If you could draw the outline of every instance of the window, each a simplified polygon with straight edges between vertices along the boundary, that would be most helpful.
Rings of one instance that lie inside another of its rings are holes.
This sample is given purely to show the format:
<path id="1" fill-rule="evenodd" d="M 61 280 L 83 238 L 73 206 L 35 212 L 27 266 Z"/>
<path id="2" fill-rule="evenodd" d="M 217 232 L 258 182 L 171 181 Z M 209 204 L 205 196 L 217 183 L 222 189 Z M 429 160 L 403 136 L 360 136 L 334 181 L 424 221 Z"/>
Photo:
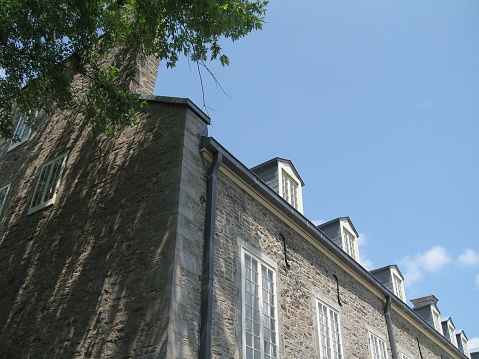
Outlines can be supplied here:
<path id="1" fill-rule="evenodd" d="M 451 343 L 457 347 L 457 342 L 455 334 L 455 329 L 453 325 L 449 322 L 448 321 L 448 325 L 449 335 Z"/>
<path id="2" fill-rule="evenodd" d="M 29 211 L 29 214 L 54 203 L 55 198 L 59 183 L 60 178 L 63 170 L 66 157 L 66 153 L 62 155 L 42 166 L 38 180 L 35 189 Z"/>
<path id="3" fill-rule="evenodd" d="M 342 350 L 342 345 L 339 316 L 339 313 L 318 300 L 318 325 L 320 353 L 320 359 L 343 359 Z"/>
<path id="4" fill-rule="evenodd" d="M 10 184 L 7 185 L 0 188 L 0 215 L 2 214 L 2 210 L 5 204 L 8 193 L 10 188 Z"/>
<path id="5" fill-rule="evenodd" d="M 277 320 L 276 307 L 275 286 L 276 280 L 274 270 L 260 259 L 249 253 L 243 250 L 243 266 L 242 270 L 243 282 L 243 288 L 242 292 L 243 298 L 242 318 L 243 324 L 243 353 L 245 359 L 265 359 L 278 358 Z"/>
<path id="6" fill-rule="evenodd" d="M 356 240 L 354 236 L 347 230 L 343 227 L 344 235 L 344 248 L 345 252 L 349 254 L 352 258 L 357 259 L 356 248 Z"/>
<path id="7" fill-rule="evenodd" d="M 369 337 L 370 345 L 371 349 L 372 359 L 387 359 L 387 353 L 385 341 L 379 338 L 375 335 L 371 333 L 369 333 Z"/>
<path id="8" fill-rule="evenodd" d="M 399 276 L 393 273 L 393 282 L 394 292 L 398 298 L 399 298 L 404 301 L 405 301 L 405 297 L 403 289 L 403 282 L 401 278 L 399 278 Z"/>
<path id="9" fill-rule="evenodd" d="M 432 308 L 432 313 L 433 325 L 436 330 L 442 334 L 442 328 L 440 320 L 440 316 L 438 311 L 436 309 Z"/>
<path id="10" fill-rule="evenodd" d="M 298 183 L 290 176 L 283 170 L 282 173 L 282 184 L 283 198 L 289 203 L 296 209 L 299 209 L 298 190 Z"/>
<path id="11" fill-rule="evenodd" d="M 20 118 L 15 131 L 13 140 L 11 142 L 7 151 L 9 151 L 23 143 L 28 140 L 31 132 L 31 128 L 28 123 L 35 117 L 37 112 L 35 110 L 33 113 L 27 114 L 22 115 Z"/>
<path id="12" fill-rule="evenodd" d="M 462 335 L 461 334 L 462 349 L 464 354 L 468 357 L 470 357 L 470 352 L 469 354 L 467 339 Z"/>

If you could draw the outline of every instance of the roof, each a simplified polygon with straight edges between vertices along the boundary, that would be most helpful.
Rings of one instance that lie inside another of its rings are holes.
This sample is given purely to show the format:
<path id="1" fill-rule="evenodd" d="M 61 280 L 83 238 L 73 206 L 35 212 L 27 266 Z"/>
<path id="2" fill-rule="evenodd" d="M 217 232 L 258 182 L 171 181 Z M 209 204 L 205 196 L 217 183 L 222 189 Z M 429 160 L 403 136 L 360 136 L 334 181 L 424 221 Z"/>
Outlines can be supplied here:
<path id="1" fill-rule="evenodd" d="M 150 101 L 167 103 L 171 103 L 184 105 L 191 109 L 194 112 L 209 125 L 211 121 L 210 117 L 204 113 L 201 109 L 188 98 L 172 97 L 165 96 L 145 95 L 134 95 L 143 100 Z"/>
<path id="2" fill-rule="evenodd" d="M 301 183 L 302 187 L 303 186 L 305 185 L 298 172 L 295 168 L 291 160 L 286 159 L 278 157 L 274 158 L 251 168 L 250 170 L 254 172 L 254 171 L 260 169 L 258 168 L 266 167 L 273 164 L 277 164 L 279 162 L 284 162 L 288 163 L 291 167 L 294 173 Z"/>
<path id="3" fill-rule="evenodd" d="M 346 220 L 348 221 L 351 227 L 355 233 L 358 238 L 359 236 L 359 235 L 352 222 L 350 219 L 350 217 L 339 217 L 337 218 L 321 224 L 316 227 L 321 228 L 326 226 L 337 221 Z"/>
<path id="4" fill-rule="evenodd" d="M 403 280 L 404 280 L 404 277 L 396 264 L 391 264 L 393 265 L 390 265 L 374 269 L 369 271 L 371 274 L 377 273 L 384 270 L 389 269 L 392 267 L 395 267 L 397 271 Z"/>

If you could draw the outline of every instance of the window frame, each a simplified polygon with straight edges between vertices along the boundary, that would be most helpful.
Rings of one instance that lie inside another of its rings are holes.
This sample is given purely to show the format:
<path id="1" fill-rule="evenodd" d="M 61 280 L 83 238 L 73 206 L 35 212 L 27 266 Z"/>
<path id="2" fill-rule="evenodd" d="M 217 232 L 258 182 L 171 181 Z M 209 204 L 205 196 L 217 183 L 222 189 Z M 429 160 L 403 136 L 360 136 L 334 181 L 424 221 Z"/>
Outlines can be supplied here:
<path id="1" fill-rule="evenodd" d="M 388 355 L 386 342 L 378 336 L 375 334 L 369 331 L 368 334 L 369 344 L 371 356 L 372 359 L 388 359 Z"/>
<path id="2" fill-rule="evenodd" d="M 2 191 L 5 191 L 3 199 L 0 199 L 0 218 L 1 216 L 6 203 L 8 197 L 9 191 L 11 187 L 11 183 L 9 183 L 1 187 L 0 188 L 0 193 L 2 193 Z"/>
<path id="3" fill-rule="evenodd" d="M 26 122 L 31 119 L 35 119 L 37 115 L 38 111 L 36 110 L 30 113 L 22 114 L 19 119 L 15 130 L 13 139 L 12 139 L 8 148 L 7 152 L 15 148 L 28 141 L 30 137 L 32 128 Z M 14 139 L 18 138 L 18 140 Z"/>
<path id="4" fill-rule="evenodd" d="M 392 277 L 394 293 L 398 298 L 405 302 L 406 300 L 404 290 L 403 280 L 400 277 L 394 270 L 392 273 Z"/>
<path id="5" fill-rule="evenodd" d="M 443 335 L 442 327 L 440 318 L 440 314 L 438 310 L 432 306 L 431 307 L 431 313 L 433 322 L 433 326 L 436 331 Z"/>
<path id="6" fill-rule="evenodd" d="M 316 298 L 316 313 L 318 341 L 319 351 L 320 355 L 319 358 L 324 359 L 324 358 L 328 359 L 337 358 L 341 359 L 345 357 L 344 356 L 343 347 L 344 347 L 342 334 L 341 323 L 341 316 L 339 310 L 338 310 L 320 299 Z M 327 335 L 329 353 L 323 353 L 323 346 L 322 339 L 323 335 L 321 329 L 323 323 L 320 316 L 325 314 L 319 308 L 320 305 L 325 308 L 326 308 L 327 318 L 326 317 L 327 322 L 325 326 L 328 332 Z M 331 323 L 331 312 L 337 315 L 337 319 L 336 323 L 337 331 L 336 331 L 339 341 L 334 342 L 333 334 L 331 333 L 333 325 Z M 339 344 L 339 350 L 336 349 Z"/>
<path id="7" fill-rule="evenodd" d="M 461 334 L 461 342 L 463 354 L 470 358 L 470 354 L 468 346 L 468 341 L 465 337 L 465 336 Z"/>
<path id="8" fill-rule="evenodd" d="M 49 206 L 55 203 L 65 165 L 67 160 L 68 152 L 66 152 L 43 164 L 39 172 L 29 206 L 28 214 L 31 214 L 41 209 Z M 47 167 L 55 164 L 55 163 L 61 159 L 62 161 L 56 174 L 52 166 L 48 171 L 44 180 L 42 178 Z M 37 192 L 40 193 L 40 200 L 37 204 Z M 56 176 L 55 183 L 52 183 L 52 175 Z M 44 197 L 47 193 L 51 193 L 50 197 L 45 199 Z M 39 186 L 42 185 L 43 189 L 39 191 Z"/>
<path id="9" fill-rule="evenodd" d="M 343 250 L 351 257 L 357 261 L 358 261 L 358 255 L 357 238 L 344 226 L 342 226 L 343 236 L 342 235 L 343 241 Z"/>
<path id="10" fill-rule="evenodd" d="M 248 354 L 248 348 L 250 348 L 247 342 L 247 338 L 246 323 L 248 319 L 246 315 L 247 308 L 246 297 L 247 288 L 246 283 L 247 279 L 246 256 L 249 256 L 251 260 L 256 260 L 258 267 L 258 279 L 257 283 L 258 287 L 258 318 L 257 322 L 259 326 L 259 347 L 260 358 L 271 358 L 280 359 L 279 332 L 278 304 L 277 291 L 277 268 L 273 265 L 264 256 L 256 254 L 241 246 L 241 290 L 242 302 L 241 309 L 242 331 L 242 358 L 249 359 Z M 272 272 L 272 279 L 273 311 L 272 311 L 274 323 L 273 334 L 276 352 L 271 356 L 265 353 L 265 330 L 270 329 L 264 327 L 265 320 L 263 293 L 264 288 L 263 283 L 262 271 L 263 267 Z M 253 334 L 251 341 L 254 341 Z"/>
<path id="11" fill-rule="evenodd" d="M 294 208 L 299 211 L 300 207 L 299 196 L 299 184 L 292 176 L 287 173 L 285 169 L 282 169 L 282 174 L 281 172 L 282 180 L 281 178 L 282 197 Z"/>
<path id="12" fill-rule="evenodd" d="M 455 328 L 451 322 L 449 320 L 447 324 L 447 325 L 449 333 L 449 337 L 452 344 L 456 347 L 458 347 L 457 339 L 455 333 Z"/>

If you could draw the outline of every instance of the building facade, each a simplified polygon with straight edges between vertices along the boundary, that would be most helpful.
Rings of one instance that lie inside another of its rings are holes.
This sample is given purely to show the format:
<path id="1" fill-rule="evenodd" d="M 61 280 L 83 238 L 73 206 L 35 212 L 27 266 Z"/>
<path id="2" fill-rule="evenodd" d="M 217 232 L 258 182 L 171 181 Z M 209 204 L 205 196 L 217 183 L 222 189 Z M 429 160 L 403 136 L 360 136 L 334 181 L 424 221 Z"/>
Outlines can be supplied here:
<path id="1" fill-rule="evenodd" d="M 377 277 L 359 264 L 356 230 L 348 217 L 342 217 L 317 227 L 302 214 L 301 178 L 290 161 L 277 158 L 249 170 L 206 132 L 210 119 L 188 99 L 143 95 L 149 106 L 140 115 L 140 125 L 120 129 L 115 139 L 103 140 L 93 136 L 78 118 L 75 126 L 65 126 L 61 111 L 51 115 L 35 113 L 39 120 L 38 126 L 31 130 L 22 125 L 22 114 L 18 114 L 19 140 L 13 144 L 9 141 L 0 142 L 0 302 L 0 358 L 349 358 L 395 359 L 466 358 L 468 354 L 441 332 L 421 312 L 408 306 L 392 280 L 403 279 L 399 269 L 393 265 Z M 429 308 L 438 308 L 434 299 Z"/>

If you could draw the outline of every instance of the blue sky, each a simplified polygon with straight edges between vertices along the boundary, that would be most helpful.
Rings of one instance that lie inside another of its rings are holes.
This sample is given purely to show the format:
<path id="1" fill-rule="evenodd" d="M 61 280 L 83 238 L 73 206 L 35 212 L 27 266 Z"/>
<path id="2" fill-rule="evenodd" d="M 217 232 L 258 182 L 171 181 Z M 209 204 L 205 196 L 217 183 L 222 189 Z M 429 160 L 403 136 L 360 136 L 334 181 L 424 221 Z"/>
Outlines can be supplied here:
<path id="1" fill-rule="evenodd" d="M 215 63 L 207 64 L 226 93 L 216 86 L 212 77 L 202 67 L 201 72 L 205 99 L 204 103 L 197 65 L 183 58 L 174 70 L 160 66 L 155 95 L 188 97 L 212 117 L 211 134 L 249 168 L 275 157 L 291 159 L 306 185 L 303 189 L 304 212 L 306 217 L 317 223 L 348 215 L 362 236 L 360 250 L 363 265 L 369 269 L 396 263 L 406 278 L 408 300 L 434 293 L 442 316 L 451 316 L 457 329 L 464 329 L 473 347 L 479 347 L 479 229 L 479 157 L 479 3 L 475 0 L 304 0 L 298 1 L 272 0 L 268 7 L 264 29 L 234 43 L 223 41 L 223 47 L 231 63 L 226 69 Z"/>

